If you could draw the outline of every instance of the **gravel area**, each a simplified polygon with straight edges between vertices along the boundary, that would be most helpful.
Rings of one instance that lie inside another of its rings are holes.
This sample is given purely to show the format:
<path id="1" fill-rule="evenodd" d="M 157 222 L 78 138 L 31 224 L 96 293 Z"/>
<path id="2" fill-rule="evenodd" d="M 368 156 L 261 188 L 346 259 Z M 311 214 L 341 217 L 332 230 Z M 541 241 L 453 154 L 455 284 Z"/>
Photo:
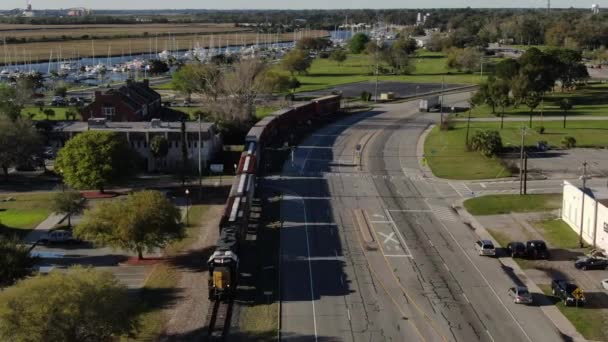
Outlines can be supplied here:
<path id="1" fill-rule="evenodd" d="M 176 289 L 179 294 L 178 299 L 167 308 L 164 314 L 168 318 L 160 341 L 201 341 L 204 337 L 204 327 L 209 304 L 207 288 L 208 278 L 207 259 L 213 251 L 218 235 L 219 220 L 223 209 L 223 205 L 212 205 L 205 215 L 205 221 L 200 228 L 199 239 L 188 249 L 175 258 L 172 262 L 179 271 L 181 276 Z"/>

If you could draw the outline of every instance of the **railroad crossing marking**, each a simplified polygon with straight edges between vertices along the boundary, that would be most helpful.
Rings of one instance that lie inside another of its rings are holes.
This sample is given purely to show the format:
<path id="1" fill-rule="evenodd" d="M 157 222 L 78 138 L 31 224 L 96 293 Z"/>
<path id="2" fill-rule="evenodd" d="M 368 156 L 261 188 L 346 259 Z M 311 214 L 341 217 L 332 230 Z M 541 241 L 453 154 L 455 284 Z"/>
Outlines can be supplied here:
<path id="1" fill-rule="evenodd" d="M 390 242 L 394 242 L 395 244 L 399 244 L 399 243 L 395 238 L 394 236 L 395 234 L 396 233 L 392 232 L 389 234 L 388 235 L 382 232 L 379 232 L 379 235 L 381 235 L 385 238 L 383 242 L 383 244 L 387 244 L 390 240 Z"/>

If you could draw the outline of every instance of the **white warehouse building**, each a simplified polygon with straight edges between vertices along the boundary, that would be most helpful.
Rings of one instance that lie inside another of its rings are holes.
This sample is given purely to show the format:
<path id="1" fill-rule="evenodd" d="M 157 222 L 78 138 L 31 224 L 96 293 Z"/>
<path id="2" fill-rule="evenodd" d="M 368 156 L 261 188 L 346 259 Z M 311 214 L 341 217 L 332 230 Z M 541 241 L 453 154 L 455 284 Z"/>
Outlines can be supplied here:
<path id="1" fill-rule="evenodd" d="M 604 251 L 608 251 L 608 192 L 605 190 L 601 191 L 596 189 L 586 188 L 584 190 L 574 185 L 567 181 L 564 181 L 563 188 L 563 198 L 561 218 L 565 222 L 579 235 L 582 229 L 582 238 L 586 243 Z"/>

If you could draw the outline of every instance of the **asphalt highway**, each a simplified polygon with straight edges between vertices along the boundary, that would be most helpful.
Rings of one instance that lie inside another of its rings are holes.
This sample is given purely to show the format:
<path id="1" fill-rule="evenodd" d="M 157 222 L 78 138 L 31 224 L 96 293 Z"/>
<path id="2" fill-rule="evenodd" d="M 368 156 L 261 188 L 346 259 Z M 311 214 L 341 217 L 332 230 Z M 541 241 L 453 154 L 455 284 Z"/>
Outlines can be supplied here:
<path id="1" fill-rule="evenodd" d="M 287 161 L 281 175 L 267 176 L 262 185 L 282 190 L 281 221 L 281 340 L 298 341 L 562 341 L 562 337 L 538 306 L 515 305 L 506 290 L 521 280 L 498 259 L 478 256 L 473 245 L 480 237 L 453 212 L 450 205 L 467 191 L 461 186 L 427 179 L 420 170 L 416 147 L 419 136 L 430 124 L 439 120 L 438 114 L 417 113 L 417 102 L 380 105 L 370 112 L 357 114 L 322 128 L 303 141 L 297 148 L 292 159 Z M 357 209 L 365 212 L 377 248 L 368 248 L 355 215 Z M 481 191 L 495 185 L 476 185 L 473 190 Z"/>

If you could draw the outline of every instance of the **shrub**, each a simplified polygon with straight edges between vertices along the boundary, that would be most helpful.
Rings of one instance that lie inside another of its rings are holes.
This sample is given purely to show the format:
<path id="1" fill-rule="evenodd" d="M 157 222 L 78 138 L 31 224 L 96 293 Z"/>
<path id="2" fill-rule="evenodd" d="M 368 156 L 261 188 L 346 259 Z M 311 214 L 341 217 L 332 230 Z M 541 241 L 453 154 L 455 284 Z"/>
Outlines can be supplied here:
<path id="1" fill-rule="evenodd" d="M 483 131 L 477 131 L 471 139 L 470 148 L 473 150 L 481 152 L 484 156 L 489 157 L 494 155 L 499 152 L 502 148 L 502 140 L 500 135 L 498 131 L 492 130 L 485 130 Z"/>
<path id="2" fill-rule="evenodd" d="M 540 135 L 544 134 L 545 130 L 545 127 L 544 126 L 540 126 L 536 128 L 537 133 L 542 134 Z"/>
<path id="3" fill-rule="evenodd" d="M 565 136 L 562 141 L 562 145 L 566 148 L 572 148 L 576 147 L 576 140 L 574 137 L 570 136 Z"/>
<path id="4" fill-rule="evenodd" d="M 361 100 L 365 102 L 367 102 L 371 101 L 372 94 L 366 91 L 362 91 L 360 96 Z"/>

